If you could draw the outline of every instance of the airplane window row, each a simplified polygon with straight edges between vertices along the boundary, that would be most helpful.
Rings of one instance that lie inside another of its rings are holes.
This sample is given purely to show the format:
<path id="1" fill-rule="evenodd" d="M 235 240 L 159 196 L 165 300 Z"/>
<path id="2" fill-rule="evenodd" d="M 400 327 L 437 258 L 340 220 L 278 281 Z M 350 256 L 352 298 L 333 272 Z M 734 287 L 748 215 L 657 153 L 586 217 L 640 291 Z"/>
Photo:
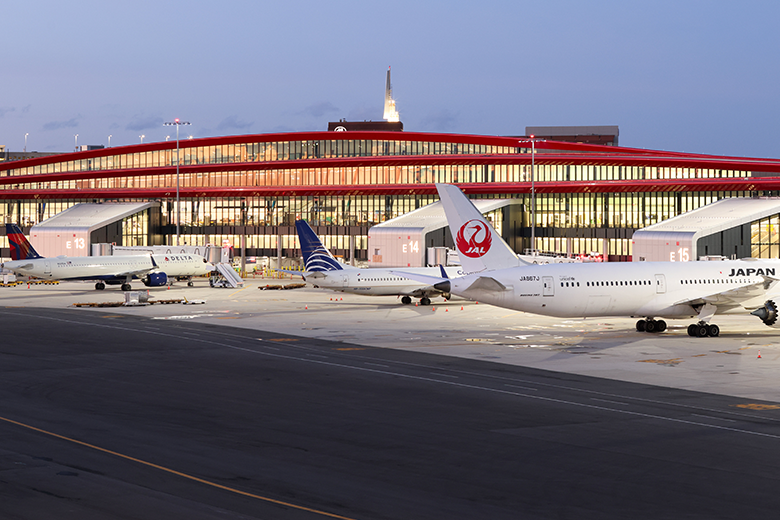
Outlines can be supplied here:
<path id="1" fill-rule="evenodd" d="M 633 280 L 625 281 L 619 280 L 621 281 L 606 281 L 586 282 L 587 287 L 602 286 L 630 286 L 647 285 L 651 285 L 651 282 L 648 280 Z"/>
<path id="2" fill-rule="evenodd" d="M 739 279 L 725 278 L 723 279 L 689 280 L 681 280 L 681 284 L 691 285 L 700 284 L 728 283 L 739 283 L 737 284 L 751 283 L 751 280 L 743 279 Z"/>

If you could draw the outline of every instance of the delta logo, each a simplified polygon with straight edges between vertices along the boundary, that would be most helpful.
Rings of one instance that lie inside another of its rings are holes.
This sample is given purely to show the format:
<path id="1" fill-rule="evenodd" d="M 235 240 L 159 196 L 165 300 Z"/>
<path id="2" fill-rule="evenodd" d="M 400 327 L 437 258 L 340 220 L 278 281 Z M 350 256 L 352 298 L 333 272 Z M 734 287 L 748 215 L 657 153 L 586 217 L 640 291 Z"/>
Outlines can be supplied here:
<path id="1" fill-rule="evenodd" d="M 476 219 L 472 219 L 464 224 L 459 230 L 456 236 L 456 241 L 457 249 L 464 255 L 471 258 L 478 258 L 486 254 L 490 249 L 492 242 L 492 235 L 484 222 Z"/>

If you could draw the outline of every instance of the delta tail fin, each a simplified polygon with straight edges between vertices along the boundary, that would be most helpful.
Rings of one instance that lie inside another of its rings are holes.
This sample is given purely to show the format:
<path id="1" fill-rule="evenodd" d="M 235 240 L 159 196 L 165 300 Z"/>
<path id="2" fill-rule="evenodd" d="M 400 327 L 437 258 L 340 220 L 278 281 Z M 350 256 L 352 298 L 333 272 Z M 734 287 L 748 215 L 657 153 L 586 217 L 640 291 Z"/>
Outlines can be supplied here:
<path id="1" fill-rule="evenodd" d="M 525 265 L 481 213 L 463 193 L 457 186 L 445 184 L 435 184 L 437 188 L 457 250 L 460 260 L 465 272 L 470 274 L 491 270 L 496 270 Z"/>
<path id="2" fill-rule="evenodd" d="M 308 272 L 318 272 L 343 270 L 344 268 L 321 242 L 317 235 L 306 221 L 302 220 L 297 220 L 295 224 L 299 239 L 304 260 L 305 270 Z"/>
<path id="3" fill-rule="evenodd" d="M 8 223 L 6 225 L 6 234 L 9 241 L 11 260 L 21 260 L 43 258 L 36 251 L 27 239 L 19 227 L 16 224 Z"/>

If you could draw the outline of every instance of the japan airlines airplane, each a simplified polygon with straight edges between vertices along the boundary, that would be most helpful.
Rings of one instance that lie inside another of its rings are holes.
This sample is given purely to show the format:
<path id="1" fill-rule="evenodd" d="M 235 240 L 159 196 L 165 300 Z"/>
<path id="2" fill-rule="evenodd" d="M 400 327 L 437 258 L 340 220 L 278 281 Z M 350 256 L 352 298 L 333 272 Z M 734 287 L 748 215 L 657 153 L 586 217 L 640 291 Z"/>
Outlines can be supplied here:
<path id="1" fill-rule="evenodd" d="M 429 305 L 431 297 L 441 296 L 448 299 L 450 295 L 445 291 L 435 289 L 428 284 L 412 280 L 403 275 L 393 274 L 391 269 L 381 268 L 372 268 L 360 269 L 339 263 L 322 243 L 306 221 L 298 220 L 296 226 L 302 250 L 306 272 L 302 273 L 304 280 L 316 286 L 340 292 L 380 296 L 401 296 L 402 304 L 411 304 L 412 297 L 420 298 L 420 305 Z M 445 268 L 440 266 L 428 268 L 407 268 L 406 271 L 436 277 L 436 281 L 459 275 L 459 268 Z"/>
<path id="2" fill-rule="evenodd" d="M 6 231 L 10 245 L 12 261 L 0 263 L 0 267 L 14 271 L 17 275 L 30 276 L 46 280 L 96 280 L 95 289 L 103 290 L 106 284 L 120 284 L 123 291 L 131 290 L 130 282 L 134 278 L 140 278 L 146 286 L 162 286 L 168 284 L 168 278 L 197 276 L 209 273 L 215 268 L 202 256 L 193 254 L 159 254 L 141 255 L 74 257 L 59 256 L 52 258 L 45 258 L 40 256 L 15 224 L 6 224 Z"/>
<path id="3" fill-rule="evenodd" d="M 780 296 L 780 261 L 751 259 L 729 261 L 582 263 L 536 265 L 517 265 L 516 256 L 457 186 L 436 184 L 461 260 L 464 276 L 446 280 L 420 276 L 398 270 L 393 272 L 430 284 L 441 291 L 506 308 L 543 315 L 568 318 L 621 316 L 642 318 L 636 324 L 637 331 L 662 332 L 667 328 L 663 318 L 697 318 L 688 328 L 688 334 L 696 337 L 719 336 L 719 326 L 709 321 L 717 314 L 753 314 L 770 327 L 777 321 L 778 309 L 775 302 Z"/>

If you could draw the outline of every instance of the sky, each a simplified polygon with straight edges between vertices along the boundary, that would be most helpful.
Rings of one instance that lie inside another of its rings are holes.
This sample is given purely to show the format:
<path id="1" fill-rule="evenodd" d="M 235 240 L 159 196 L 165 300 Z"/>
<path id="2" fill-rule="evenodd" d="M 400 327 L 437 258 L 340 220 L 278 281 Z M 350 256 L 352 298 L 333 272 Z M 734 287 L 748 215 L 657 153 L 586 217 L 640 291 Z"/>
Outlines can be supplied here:
<path id="1" fill-rule="evenodd" d="M 346 0 L 281 2 L 230 0 L 219 2 L 196 0 L 70 1 L 28 0 L 3 5 L 2 55 L 0 93 L 0 144 L 13 151 L 29 151 L 72 151 L 76 145 L 108 145 L 117 146 L 175 138 L 175 130 L 162 124 L 178 118 L 192 124 L 181 128 L 181 138 L 297 131 L 325 131 L 329 121 L 382 120 L 386 69 L 391 65 L 394 97 L 406 131 L 491 135 L 524 135 L 526 126 L 619 125 L 621 146 L 745 157 L 780 158 L 779 100 L 780 1 L 675 0 L 415 1 Z"/>

